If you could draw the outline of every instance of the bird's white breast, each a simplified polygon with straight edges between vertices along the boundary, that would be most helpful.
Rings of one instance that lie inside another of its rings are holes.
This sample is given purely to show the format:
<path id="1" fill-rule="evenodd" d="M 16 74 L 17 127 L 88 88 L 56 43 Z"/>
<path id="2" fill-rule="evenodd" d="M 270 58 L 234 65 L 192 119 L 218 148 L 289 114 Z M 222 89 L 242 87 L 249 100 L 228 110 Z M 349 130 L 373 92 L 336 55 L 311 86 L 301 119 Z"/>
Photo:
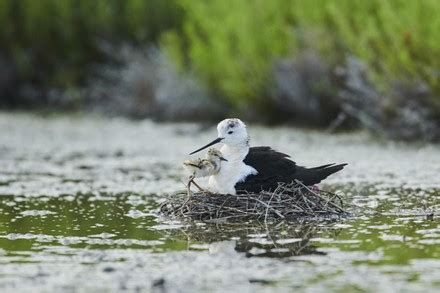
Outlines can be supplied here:
<path id="1" fill-rule="evenodd" d="M 236 183 L 244 181 L 246 177 L 252 174 L 257 174 L 257 171 L 253 167 L 246 165 L 243 161 L 249 151 L 248 147 L 246 148 L 240 148 L 230 147 L 226 145 L 221 148 L 222 155 L 229 161 L 222 163 L 220 170 L 217 174 L 210 176 L 209 179 L 208 187 L 211 192 L 226 194 L 235 194 L 236 192 L 235 187 Z"/>

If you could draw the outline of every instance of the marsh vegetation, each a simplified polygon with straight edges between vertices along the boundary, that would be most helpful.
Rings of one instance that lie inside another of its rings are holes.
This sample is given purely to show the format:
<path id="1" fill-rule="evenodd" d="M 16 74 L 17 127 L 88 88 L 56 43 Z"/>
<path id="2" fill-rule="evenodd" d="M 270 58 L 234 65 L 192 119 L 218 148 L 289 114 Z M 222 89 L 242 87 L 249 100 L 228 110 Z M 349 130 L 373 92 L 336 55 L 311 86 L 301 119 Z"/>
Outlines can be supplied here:
<path id="1" fill-rule="evenodd" d="M 387 1 L 333 1 L 315 0 L 306 2 L 295 0 L 261 1 L 206 1 L 171 0 L 167 1 L 111 0 L 84 1 L 62 0 L 23 1 L 7 0 L 0 2 L 0 88 L 3 92 L 1 106 L 8 107 L 97 111 L 112 115 L 124 115 L 140 118 L 149 117 L 165 120 L 215 120 L 228 114 L 268 123 L 295 123 L 334 129 L 365 128 L 379 135 L 394 139 L 439 141 L 440 104 L 439 69 L 440 41 L 439 2 L 434 0 L 416 1 L 391 0 Z"/>

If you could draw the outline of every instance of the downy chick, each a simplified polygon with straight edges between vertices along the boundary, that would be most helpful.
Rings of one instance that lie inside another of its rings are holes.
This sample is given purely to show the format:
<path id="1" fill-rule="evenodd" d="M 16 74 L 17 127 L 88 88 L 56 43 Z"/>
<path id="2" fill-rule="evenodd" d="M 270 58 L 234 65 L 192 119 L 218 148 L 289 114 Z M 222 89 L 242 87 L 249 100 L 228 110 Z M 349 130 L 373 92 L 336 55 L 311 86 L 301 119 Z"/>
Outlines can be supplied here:
<path id="1" fill-rule="evenodd" d="M 216 174 L 220 171 L 222 161 L 227 161 L 222 155 L 220 151 L 214 148 L 210 148 L 204 158 L 200 158 L 192 160 L 187 160 L 183 162 L 184 168 L 191 173 L 187 186 L 189 195 L 191 193 L 190 188 L 193 182 L 200 191 L 204 191 L 194 180 L 194 178 L 199 178 L 209 176 Z"/>

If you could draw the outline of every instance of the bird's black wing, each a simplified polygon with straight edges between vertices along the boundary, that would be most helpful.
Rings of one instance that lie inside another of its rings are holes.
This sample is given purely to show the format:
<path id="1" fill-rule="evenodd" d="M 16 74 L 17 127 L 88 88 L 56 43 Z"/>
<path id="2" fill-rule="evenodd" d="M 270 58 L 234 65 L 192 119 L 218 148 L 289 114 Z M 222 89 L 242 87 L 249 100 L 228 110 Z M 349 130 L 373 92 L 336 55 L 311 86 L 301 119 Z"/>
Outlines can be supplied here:
<path id="1" fill-rule="evenodd" d="M 251 147 L 248 154 L 244 160 L 245 164 L 253 167 L 259 173 L 256 175 L 251 175 L 246 178 L 244 182 L 237 183 L 235 187 L 237 192 L 244 191 L 257 193 L 263 190 L 273 190 L 278 186 L 278 182 L 285 182 L 286 178 L 286 175 L 295 173 L 297 167 L 295 162 L 289 159 L 289 155 L 275 151 L 271 147 L 264 146 L 260 147 Z"/>
<path id="2" fill-rule="evenodd" d="M 319 183 L 330 175 L 342 169 L 347 164 L 334 165 L 336 164 L 328 164 L 312 168 L 308 168 L 299 166 L 293 161 L 289 159 L 289 155 L 278 152 L 267 146 L 261 147 L 252 147 L 243 162 L 257 170 L 258 174 L 248 176 L 244 182 L 237 183 L 235 187 L 238 193 L 245 191 L 257 193 L 263 190 L 269 191 L 275 189 L 280 182 L 286 183 L 290 183 L 296 179 L 301 181 L 306 185 L 313 185 Z"/>

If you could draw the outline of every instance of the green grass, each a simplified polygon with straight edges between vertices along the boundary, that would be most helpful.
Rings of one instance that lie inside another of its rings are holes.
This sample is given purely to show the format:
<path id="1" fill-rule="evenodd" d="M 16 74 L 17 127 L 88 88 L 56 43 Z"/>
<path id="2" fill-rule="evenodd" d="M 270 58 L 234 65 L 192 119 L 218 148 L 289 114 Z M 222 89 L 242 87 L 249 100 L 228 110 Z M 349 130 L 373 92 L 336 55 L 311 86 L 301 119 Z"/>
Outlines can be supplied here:
<path id="1" fill-rule="evenodd" d="M 439 101 L 440 35 L 440 2 L 433 0 L 412 1 L 398 0 L 383 1 L 379 0 L 340 0 L 336 1 L 320 0 L 303 1 L 299 0 L 257 1 L 248 0 L 238 1 L 229 0 L 205 1 L 180 0 L 179 2 L 185 12 L 183 27 L 184 36 L 179 33 L 167 33 L 163 39 L 164 46 L 182 68 L 190 68 L 196 71 L 199 77 L 213 88 L 217 89 L 231 105 L 239 107 L 253 101 L 264 101 L 270 86 L 270 68 L 275 57 L 294 57 L 305 48 L 319 51 L 328 63 L 335 66 L 343 63 L 347 55 L 351 54 L 363 60 L 368 66 L 371 76 L 381 90 L 386 90 L 388 85 L 395 80 L 424 81 L 434 90 L 436 98 L 430 102 Z"/>
<path id="2" fill-rule="evenodd" d="M 266 107 L 271 85 L 271 71 L 274 60 L 278 58 L 295 57 L 303 51 L 310 49 L 318 52 L 331 67 L 343 64 L 347 55 L 351 54 L 359 58 L 367 64 L 370 75 L 379 89 L 386 92 L 394 81 L 415 82 L 425 82 L 433 91 L 427 103 L 440 111 L 440 2 L 436 0 L 409 1 L 403 0 L 278 0 L 274 1 L 254 0 L 213 0 L 209 1 L 167 0 L 3 0 L 0 4 L 0 49 L 16 61 L 22 79 L 47 86 L 65 88 L 74 87 L 86 80 L 89 66 L 104 61 L 99 49 L 100 42 L 105 41 L 114 44 L 128 42 L 135 45 L 158 44 L 168 53 L 181 71 L 191 71 L 234 111 L 244 112 L 251 103 Z"/>
<path id="3" fill-rule="evenodd" d="M 19 66 L 21 76 L 25 79 L 59 87 L 69 87 L 77 85 L 87 77 L 87 69 L 89 65 L 102 61 L 102 55 L 99 48 L 100 44 L 105 41 L 112 43 L 128 42 L 136 44 L 155 43 L 163 31 L 179 25 L 181 16 L 180 7 L 176 5 L 174 0 L 95 0 L 91 1 L 87 0 L 2 0 L 0 4 L 0 48 L 15 59 Z"/>

